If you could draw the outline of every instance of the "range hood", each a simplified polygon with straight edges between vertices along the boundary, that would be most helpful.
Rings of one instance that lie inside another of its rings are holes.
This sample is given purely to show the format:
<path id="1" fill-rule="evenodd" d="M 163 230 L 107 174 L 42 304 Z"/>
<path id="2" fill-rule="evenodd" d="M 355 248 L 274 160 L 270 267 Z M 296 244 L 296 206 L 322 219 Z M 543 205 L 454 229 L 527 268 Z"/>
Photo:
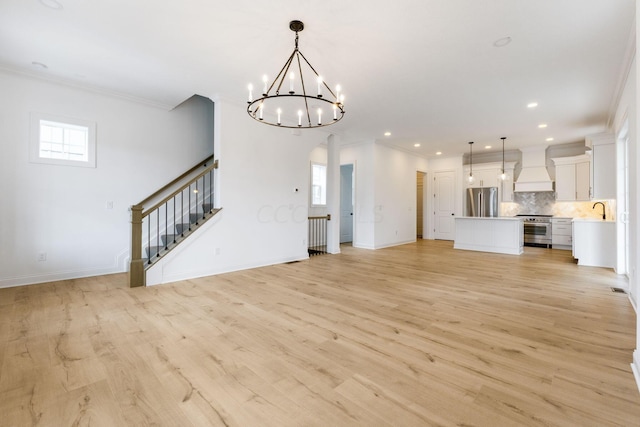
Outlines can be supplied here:
<path id="1" fill-rule="evenodd" d="M 545 157 L 546 146 L 537 146 L 519 150 L 522 152 L 522 169 L 515 183 L 514 192 L 549 192 L 554 191 L 553 181 L 551 180 L 546 167 L 546 155 Z"/>

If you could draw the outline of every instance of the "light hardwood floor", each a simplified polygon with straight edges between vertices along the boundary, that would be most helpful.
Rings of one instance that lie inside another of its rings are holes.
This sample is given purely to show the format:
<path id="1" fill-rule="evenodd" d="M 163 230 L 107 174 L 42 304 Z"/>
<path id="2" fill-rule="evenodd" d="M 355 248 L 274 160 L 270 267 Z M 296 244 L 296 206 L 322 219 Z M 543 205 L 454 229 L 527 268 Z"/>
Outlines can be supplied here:
<path id="1" fill-rule="evenodd" d="M 0 290 L 0 426 L 347 426 L 640 426 L 640 396 L 629 365 L 635 345 L 635 314 L 626 295 L 610 292 L 621 283 L 611 270 L 576 266 L 567 251 L 527 248 L 522 257 L 452 250 L 452 242 L 422 241 L 413 244 L 373 251 L 345 247 L 342 254 L 315 257 L 310 260 L 145 288 L 127 289 L 124 274 Z"/>

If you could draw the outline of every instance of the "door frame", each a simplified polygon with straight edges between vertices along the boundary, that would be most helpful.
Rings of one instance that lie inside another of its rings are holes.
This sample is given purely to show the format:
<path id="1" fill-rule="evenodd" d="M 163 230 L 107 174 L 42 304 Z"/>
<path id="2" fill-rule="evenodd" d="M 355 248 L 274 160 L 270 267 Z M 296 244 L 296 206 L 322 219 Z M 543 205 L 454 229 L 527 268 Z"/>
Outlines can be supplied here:
<path id="1" fill-rule="evenodd" d="M 352 246 L 356 241 L 357 234 L 356 225 L 356 211 L 357 197 L 356 184 L 357 186 L 356 177 L 356 165 L 355 161 L 351 163 L 340 164 L 340 172 L 343 166 L 352 166 L 352 213 L 351 217 L 352 225 Z M 340 220 L 342 220 L 341 216 L 342 208 L 342 174 L 340 174 L 340 204 L 339 208 L 340 216 Z"/>

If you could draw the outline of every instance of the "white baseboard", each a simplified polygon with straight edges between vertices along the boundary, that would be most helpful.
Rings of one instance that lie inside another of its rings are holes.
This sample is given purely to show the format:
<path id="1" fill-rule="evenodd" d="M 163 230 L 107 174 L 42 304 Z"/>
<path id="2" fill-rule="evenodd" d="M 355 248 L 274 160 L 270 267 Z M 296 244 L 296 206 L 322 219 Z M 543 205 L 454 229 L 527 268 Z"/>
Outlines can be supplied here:
<path id="1" fill-rule="evenodd" d="M 117 267 L 108 267 L 104 268 L 82 270 L 66 271 L 36 275 L 28 275 L 3 279 L 0 280 L 0 288 L 6 288 L 20 286 L 32 285 L 59 281 L 106 275 L 125 272 L 128 271 Z"/>

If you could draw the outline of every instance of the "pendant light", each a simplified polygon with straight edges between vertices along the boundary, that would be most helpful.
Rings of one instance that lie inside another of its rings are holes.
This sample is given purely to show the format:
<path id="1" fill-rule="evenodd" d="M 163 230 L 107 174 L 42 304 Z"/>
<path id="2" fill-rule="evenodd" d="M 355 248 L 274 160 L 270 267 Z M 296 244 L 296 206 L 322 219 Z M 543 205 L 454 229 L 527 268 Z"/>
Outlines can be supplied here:
<path id="1" fill-rule="evenodd" d="M 468 183 L 471 184 L 474 182 L 474 179 L 472 171 L 472 146 L 474 143 L 475 142 L 470 142 L 468 143 L 470 148 L 469 159 L 470 170 L 468 178 Z"/>
<path id="2" fill-rule="evenodd" d="M 504 146 L 506 138 L 507 137 L 501 137 L 502 143 L 502 166 L 501 173 L 499 176 L 500 180 L 505 181 L 509 178 L 505 172 L 505 155 Z"/>

